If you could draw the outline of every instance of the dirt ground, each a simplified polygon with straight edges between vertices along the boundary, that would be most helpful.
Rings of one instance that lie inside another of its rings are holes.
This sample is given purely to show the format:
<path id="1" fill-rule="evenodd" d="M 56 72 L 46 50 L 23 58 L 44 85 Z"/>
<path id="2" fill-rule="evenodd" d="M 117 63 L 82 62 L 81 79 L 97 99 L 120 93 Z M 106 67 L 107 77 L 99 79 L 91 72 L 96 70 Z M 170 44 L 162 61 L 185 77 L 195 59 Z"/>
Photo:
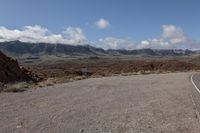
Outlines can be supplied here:
<path id="1" fill-rule="evenodd" d="M 0 132 L 7 133 L 13 132 L 44 133 L 48 132 L 51 133 L 57 132 L 64 133 L 76 133 L 80 132 L 91 133 L 168 133 L 200 133 L 200 125 L 196 116 L 195 109 L 191 96 L 191 90 L 194 88 L 190 82 L 189 77 L 192 73 L 171 73 L 169 74 L 160 74 L 142 75 L 124 76 L 97 78 L 93 78 L 62 84 L 58 84 L 54 86 L 42 88 L 34 90 L 30 90 L 20 93 L 0 93 Z"/>
<path id="2" fill-rule="evenodd" d="M 33 73 L 44 79 L 52 78 L 56 79 L 56 82 L 66 82 L 66 80 L 73 79 L 77 76 L 101 77 L 114 75 L 117 74 L 130 74 L 128 73 L 137 74 L 162 73 L 180 71 L 182 72 L 194 70 L 200 70 L 200 66 L 185 60 L 183 61 L 180 59 L 147 59 L 147 60 L 143 58 L 141 59 L 129 59 L 107 58 L 100 58 L 96 57 L 98 58 L 86 59 L 88 58 L 69 60 L 55 60 L 46 62 L 38 63 L 40 61 L 37 61 L 31 64 L 22 63 L 21 65 L 23 66 Z"/>

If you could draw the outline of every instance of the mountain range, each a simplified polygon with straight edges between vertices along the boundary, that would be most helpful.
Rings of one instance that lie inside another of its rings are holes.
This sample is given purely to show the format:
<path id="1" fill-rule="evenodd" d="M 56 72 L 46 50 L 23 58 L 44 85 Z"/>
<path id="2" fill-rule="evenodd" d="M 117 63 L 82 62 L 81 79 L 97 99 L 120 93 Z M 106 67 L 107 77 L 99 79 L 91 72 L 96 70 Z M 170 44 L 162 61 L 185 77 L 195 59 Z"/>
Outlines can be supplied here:
<path id="1" fill-rule="evenodd" d="M 0 45 L 0 51 L 12 57 L 29 56 L 41 56 L 46 55 L 67 56 L 67 55 L 74 56 L 85 56 L 83 55 L 92 56 L 111 56 L 132 55 L 153 56 L 187 56 L 199 53 L 199 51 L 195 51 L 184 49 L 137 49 L 133 50 L 119 49 L 111 49 L 105 50 L 101 48 L 97 48 L 90 45 L 74 45 L 58 44 L 38 43 L 28 43 L 17 41 L 11 41 L 9 42 L 1 42 Z"/>

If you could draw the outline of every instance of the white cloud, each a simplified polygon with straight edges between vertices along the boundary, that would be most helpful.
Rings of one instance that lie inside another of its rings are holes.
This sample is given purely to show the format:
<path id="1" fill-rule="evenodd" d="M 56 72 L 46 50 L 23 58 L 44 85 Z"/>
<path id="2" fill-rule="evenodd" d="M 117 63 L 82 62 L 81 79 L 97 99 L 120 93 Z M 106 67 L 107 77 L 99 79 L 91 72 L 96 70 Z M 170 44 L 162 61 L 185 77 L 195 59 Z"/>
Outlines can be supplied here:
<path id="1" fill-rule="evenodd" d="M 85 43 L 87 39 L 86 38 L 84 34 L 83 33 L 83 32 L 81 28 L 78 28 L 68 27 L 63 33 L 65 39 L 66 39 L 73 44 L 73 43 L 78 44 L 79 44 L 83 42 Z"/>
<path id="2" fill-rule="evenodd" d="M 107 37 L 103 39 L 99 39 L 97 43 L 96 42 L 96 46 L 106 49 L 133 49 L 135 45 L 134 46 L 133 42 L 128 39 L 117 38 L 111 37 Z"/>
<path id="3" fill-rule="evenodd" d="M 151 39 L 143 40 L 139 42 L 134 42 L 131 40 L 126 38 L 122 38 L 108 37 L 100 39 L 93 43 L 91 44 L 94 46 L 100 47 L 106 49 L 140 49 L 144 48 L 161 49 L 199 49 L 200 47 L 200 42 L 197 41 L 189 37 L 183 30 L 183 29 L 174 25 L 162 25 L 162 31 L 161 35 L 156 38 Z M 83 32 L 81 28 L 77 27 L 69 27 L 67 28 L 62 32 L 58 34 L 55 34 L 51 32 L 46 28 L 37 25 L 33 26 L 25 26 L 20 29 L 9 29 L 5 27 L 0 27 L 0 42 L 11 41 L 20 40 L 18 41 L 36 43 L 42 42 L 45 43 L 52 43 L 52 44 L 56 43 L 67 44 L 76 45 L 80 45 L 85 44 L 89 42 Z"/>
<path id="4" fill-rule="evenodd" d="M 172 25 L 162 25 L 162 29 L 163 31 L 160 37 L 152 39 L 153 40 L 148 40 L 149 43 L 145 45 L 142 43 L 145 41 L 141 41 L 138 45 L 138 47 L 148 48 L 161 49 L 191 49 L 200 48 L 200 43 L 189 37 L 186 34 L 183 30 L 182 28 Z"/>
<path id="5" fill-rule="evenodd" d="M 184 32 L 180 27 L 177 27 L 173 25 L 164 25 L 162 26 L 163 32 L 163 33 L 161 37 L 161 38 L 165 40 L 169 40 L 172 44 L 183 43 L 187 40 L 187 37 Z"/>
<path id="6" fill-rule="evenodd" d="M 0 42 L 9 41 L 13 41 L 18 40 L 24 42 L 39 43 L 37 42 L 52 43 L 58 43 L 75 45 L 78 44 L 83 44 L 87 42 L 87 40 L 81 28 L 75 27 L 69 27 L 64 30 L 61 34 L 54 34 L 50 32 L 47 28 L 44 28 L 38 25 L 34 25 L 36 26 L 26 26 L 21 29 L 22 30 L 14 29 L 15 30 L 8 29 L 4 27 L 0 27 Z"/>
<path id="7" fill-rule="evenodd" d="M 101 18 L 96 22 L 96 26 L 100 29 L 105 29 L 109 27 L 110 25 L 109 21 L 103 18 Z"/>
<path id="8" fill-rule="evenodd" d="M 142 41 L 141 42 L 139 45 L 135 46 L 139 49 L 147 48 L 150 44 L 150 42 L 146 40 Z"/>
<path id="9" fill-rule="evenodd" d="M 145 40 L 140 41 L 142 42 L 134 43 L 133 41 L 121 38 L 107 37 L 104 39 L 100 39 L 99 42 L 98 46 L 101 45 L 101 47 L 105 48 L 106 49 L 118 49 L 122 48 L 127 49 L 141 49 L 145 48 L 160 49 L 199 49 L 200 47 L 200 42 L 196 41 L 193 39 L 187 36 L 183 29 L 174 25 L 162 25 L 162 34 L 158 37 L 153 39 Z"/>

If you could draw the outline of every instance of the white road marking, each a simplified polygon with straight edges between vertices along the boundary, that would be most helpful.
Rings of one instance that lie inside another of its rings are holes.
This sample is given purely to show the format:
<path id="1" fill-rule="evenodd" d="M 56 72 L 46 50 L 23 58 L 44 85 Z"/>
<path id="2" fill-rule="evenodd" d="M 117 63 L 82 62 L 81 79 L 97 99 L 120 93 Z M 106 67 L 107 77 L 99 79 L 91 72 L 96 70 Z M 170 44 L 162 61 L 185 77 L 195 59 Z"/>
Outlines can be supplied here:
<path id="1" fill-rule="evenodd" d="M 193 77 L 194 75 L 191 76 L 191 81 L 193 85 L 199 94 L 200 94 L 200 90 L 199 89 L 196 85 L 193 80 Z"/>

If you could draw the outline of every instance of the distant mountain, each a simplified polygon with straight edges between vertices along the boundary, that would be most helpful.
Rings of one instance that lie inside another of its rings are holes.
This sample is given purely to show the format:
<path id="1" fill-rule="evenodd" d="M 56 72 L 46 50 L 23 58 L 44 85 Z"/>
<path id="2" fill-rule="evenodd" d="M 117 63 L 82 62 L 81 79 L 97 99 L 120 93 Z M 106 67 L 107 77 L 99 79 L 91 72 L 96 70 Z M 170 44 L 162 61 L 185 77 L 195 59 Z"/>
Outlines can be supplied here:
<path id="1" fill-rule="evenodd" d="M 107 51 L 110 55 L 144 55 L 155 56 L 159 54 L 155 51 L 151 49 L 145 49 L 131 50 L 120 49 L 118 50 L 111 49 Z"/>
<path id="2" fill-rule="evenodd" d="M 187 50 L 179 50 L 175 49 L 163 50 L 143 49 L 131 50 L 119 49 L 117 50 L 113 49 L 105 50 L 100 48 L 96 48 L 92 46 L 88 45 L 75 45 L 57 44 L 37 43 L 26 43 L 18 41 L 12 41 L 8 42 L 1 42 L 0 45 L 0 50 L 8 55 L 13 57 L 28 56 L 38 56 L 49 55 L 64 56 L 68 55 L 73 56 L 85 56 L 83 55 L 92 56 L 102 56 L 109 55 L 113 56 L 128 55 L 134 55 L 153 56 L 180 56 L 191 55 L 196 53 L 195 51 Z"/>
<path id="3" fill-rule="evenodd" d="M 75 46 L 71 45 L 57 44 L 37 43 L 26 43 L 18 41 L 13 41 L 11 42 L 4 42 L 0 43 L 0 50 L 8 55 L 13 56 L 32 55 L 100 55 L 107 54 L 105 53 L 107 52 L 102 49 L 92 47 L 88 45 L 83 45 L 85 46 L 79 45 Z"/>

